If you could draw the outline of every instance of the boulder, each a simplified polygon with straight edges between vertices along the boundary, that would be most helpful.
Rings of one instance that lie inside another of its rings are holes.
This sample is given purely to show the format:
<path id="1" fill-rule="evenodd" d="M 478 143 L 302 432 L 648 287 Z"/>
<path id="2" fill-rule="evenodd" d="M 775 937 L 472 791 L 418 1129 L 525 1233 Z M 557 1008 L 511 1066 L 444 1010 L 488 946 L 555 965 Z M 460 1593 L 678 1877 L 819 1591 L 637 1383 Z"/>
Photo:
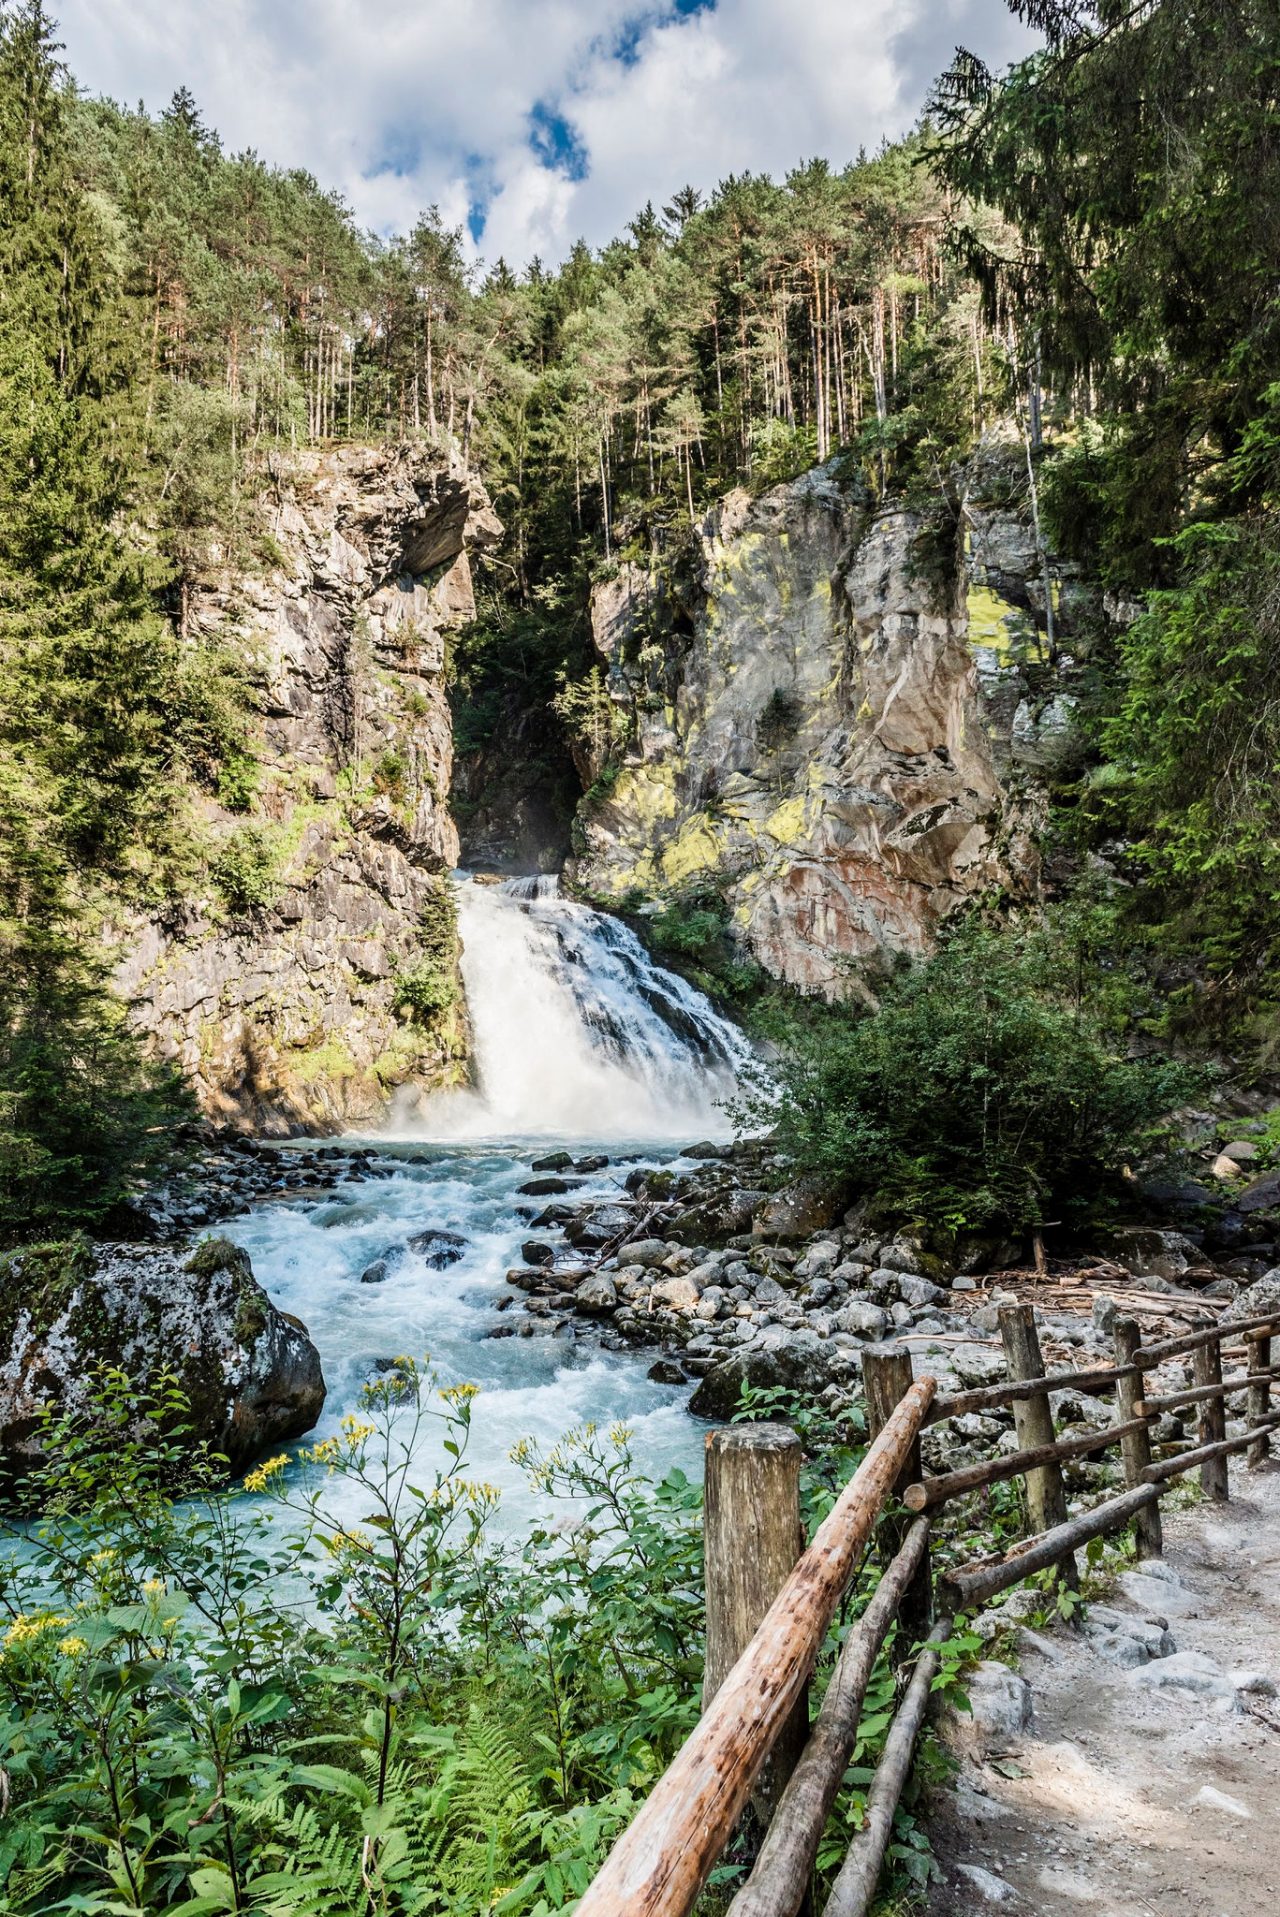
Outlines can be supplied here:
<path id="1" fill-rule="evenodd" d="M 1280 1207 L 1280 1171 L 1274 1171 L 1265 1174 L 1251 1182 L 1235 1195 L 1234 1206 L 1241 1213 L 1248 1213 Z"/>
<path id="2" fill-rule="evenodd" d="M 696 1417 L 726 1422 L 737 1410 L 743 1385 L 784 1388 L 806 1396 L 813 1396 L 834 1383 L 847 1383 L 855 1361 L 829 1341 L 821 1340 L 811 1331 L 769 1327 L 746 1347 L 738 1347 L 706 1374 L 688 1405 Z"/>
<path id="3" fill-rule="evenodd" d="M 431 1269 L 442 1270 L 460 1261 L 464 1255 L 468 1245 L 467 1239 L 460 1234 L 448 1230 L 433 1228 L 413 1235 L 406 1241 L 409 1249 L 421 1257 Z"/>
<path id="4" fill-rule="evenodd" d="M 634 1213 L 623 1206 L 597 1206 L 584 1215 L 577 1216 L 566 1225 L 565 1234 L 570 1243 L 579 1248 L 597 1250 L 622 1237 L 634 1222 Z M 632 1262 L 628 1249 L 628 1262 Z"/>
<path id="5" fill-rule="evenodd" d="M 883 1337 L 889 1326 L 889 1315 L 883 1308 L 872 1303 L 853 1300 L 835 1314 L 834 1321 L 837 1328 L 859 1338 L 877 1340 Z"/>
<path id="6" fill-rule="evenodd" d="M 574 1188 L 572 1182 L 558 1176 L 544 1176 L 528 1179 L 517 1188 L 520 1194 L 528 1196 L 555 1196 L 562 1195 Z"/>
<path id="7" fill-rule="evenodd" d="M 555 1249 L 551 1244 L 537 1240 L 526 1240 L 521 1247 L 521 1254 L 527 1265 L 545 1267 L 553 1264 L 555 1260 Z"/>
<path id="8" fill-rule="evenodd" d="M 574 1294 L 578 1310 L 588 1315 L 605 1315 L 615 1311 L 618 1302 L 616 1288 L 612 1278 L 606 1273 L 594 1273 L 578 1286 Z"/>
<path id="9" fill-rule="evenodd" d="M 536 1173 L 558 1173 L 571 1169 L 574 1163 L 572 1155 L 568 1150 L 558 1150 L 531 1160 L 531 1169 Z"/>
<path id="10" fill-rule="evenodd" d="M 848 1201 L 847 1189 L 818 1179 L 801 1179 L 770 1196 L 760 1208 L 753 1227 L 757 1234 L 771 1239 L 794 1240 L 805 1239 L 839 1224 Z"/>
<path id="11" fill-rule="evenodd" d="M 385 1282 L 390 1273 L 389 1259 L 385 1256 L 375 1260 L 361 1272 L 359 1282 L 363 1284 L 376 1284 Z"/>
<path id="12" fill-rule="evenodd" d="M 698 1289 L 687 1276 L 671 1276 L 660 1280 L 653 1286 L 650 1298 L 652 1308 L 687 1313 L 694 1312 L 699 1300 Z"/>
<path id="13" fill-rule="evenodd" d="M 207 1441 L 238 1473 L 263 1451 L 312 1429 L 325 1402 L 319 1355 L 300 1321 L 278 1310 L 255 1280 L 247 1253 L 224 1239 L 210 1239 L 190 1251 L 132 1244 L 57 1244 L 25 1248 L 0 1259 L 0 1458 L 6 1476 L 20 1474 L 40 1458 L 40 1416 L 44 1405 L 89 1415 L 94 1374 L 99 1366 L 119 1367 L 142 1392 L 168 1372 L 175 1375 L 189 1402 L 193 1441 Z"/>

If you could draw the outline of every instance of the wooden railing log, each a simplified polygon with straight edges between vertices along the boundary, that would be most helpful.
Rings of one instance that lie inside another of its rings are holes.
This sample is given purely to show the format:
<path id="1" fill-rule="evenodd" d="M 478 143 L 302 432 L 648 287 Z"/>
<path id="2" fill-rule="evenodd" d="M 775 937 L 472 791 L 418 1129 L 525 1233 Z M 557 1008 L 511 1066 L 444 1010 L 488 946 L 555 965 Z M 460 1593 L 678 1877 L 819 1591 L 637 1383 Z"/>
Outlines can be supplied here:
<path id="1" fill-rule="evenodd" d="M 1070 1439 L 1056 1439 L 1052 1442 L 977 1463 L 937 1477 L 927 1477 L 907 1487 L 903 1497 L 908 1509 L 917 1512 L 933 1509 L 955 1497 L 1041 1468 L 1104 1451 L 1129 1435 L 1146 1428 L 1141 1418 L 1110 1426 Z M 1039 1530 L 1044 1531 L 1053 1527 L 1040 1525 Z"/>
<path id="2" fill-rule="evenodd" d="M 1197 1347 L 1193 1354 L 1194 1377 L 1202 1395 L 1198 1413 L 1200 1448 L 1204 1460 L 1200 1468 L 1201 1486 L 1206 1496 L 1215 1501 L 1226 1501 L 1230 1495 L 1227 1456 L 1216 1448 L 1226 1439 L 1226 1412 L 1222 1393 L 1223 1379 L 1219 1339 Z"/>
<path id="3" fill-rule="evenodd" d="M 1068 1517 L 1065 1485 L 1055 1444 L 1055 1426 L 1049 1395 L 1044 1390 L 1027 1399 L 1015 1402 L 1013 1409 L 1016 1435 L 1024 1458 L 1035 1449 L 1045 1453 L 1038 1464 L 1024 1464 L 1028 1513 L 1033 1531 L 1043 1533 L 1064 1523 Z M 1016 1379 L 1039 1378 L 1045 1371 L 1033 1306 L 1028 1303 L 1012 1303 L 999 1307 L 998 1322 L 1010 1378 Z M 1063 1580 L 1074 1587 L 1078 1582 L 1078 1572 L 1073 1558 L 1064 1558 L 1060 1571 Z"/>
<path id="4" fill-rule="evenodd" d="M 911 1525 L 901 1549 L 882 1575 L 874 1596 L 850 1631 L 831 1678 L 807 1746 L 783 1794 L 748 1881 L 733 1899 L 726 1917 L 793 1917 L 804 1896 L 826 1822 L 840 1787 L 855 1741 L 866 1689 L 881 1645 L 893 1623 L 900 1603 L 921 1568 L 927 1569 L 928 1519 L 918 1519 Z"/>
<path id="5" fill-rule="evenodd" d="M 866 1801 L 863 1824 L 854 1836 L 825 1907 L 824 1917 L 863 1917 L 873 1899 L 893 1827 L 893 1820 L 910 1767 L 933 1684 L 941 1665 L 940 1651 L 930 1646 L 922 1650 L 910 1683 L 893 1719 Z M 943 1619 L 933 1632 L 933 1644 L 941 1644 L 950 1633 L 950 1623 Z"/>
<path id="6" fill-rule="evenodd" d="M 882 1429 L 913 1383 L 913 1363 L 910 1351 L 900 1344 L 869 1345 L 863 1352 L 862 1370 L 868 1434 L 873 1437 Z M 927 1636 L 932 1612 L 932 1590 L 929 1568 L 926 1563 L 901 1598 L 902 1629 L 896 1641 L 904 1651 Z M 883 1562 L 892 1560 L 904 1542 L 911 1521 L 900 1514 L 883 1516 L 878 1529 L 878 1541 Z M 918 1435 L 894 1484 L 894 1493 L 900 1498 L 908 1485 L 920 1477 L 923 1465 Z"/>
<path id="7" fill-rule="evenodd" d="M 1136 1402 L 1135 1415 L 1145 1418 L 1157 1417 L 1163 1413 L 1196 1404 L 1213 1397 L 1229 1398 L 1258 1383 L 1270 1383 L 1274 1374 L 1268 1369 L 1261 1372 L 1250 1371 L 1224 1377 L 1220 1385 L 1210 1384 L 1155 1396 L 1139 1398 Z"/>
<path id="8" fill-rule="evenodd" d="M 703 1705 L 704 1711 L 750 1641 L 795 1566 L 804 1545 L 799 1486 L 803 1448 L 794 1430 L 783 1424 L 761 1423 L 722 1427 L 707 1434 L 703 1509 L 706 1623 Z M 763 1765 L 752 1795 L 752 1805 L 765 1828 L 809 1734 L 807 1696 L 803 1691 Z"/>
<path id="9" fill-rule="evenodd" d="M 1114 1325 L 1114 1340 L 1118 1366 L 1124 1373 L 1117 1386 L 1117 1411 L 1122 1424 L 1121 1448 L 1127 1486 L 1132 1489 L 1141 1485 L 1143 1472 L 1152 1459 L 1149 1429 L 1139 1396 L 1142 1375 L 1132 1364 L 1141 1340 L 1141 1329 L 1133 1318 L 1119 1318 Z M 1134 1517 L 1134 1533 L 1138 1559 L 1159 1559 L 1163 1553 L 1162 1522 L 1158 1500 L 1138 1509 Z"/>
<path id="10" fill-rule="evenodd" d="M 577 1905 L 577 1917 L 685 1917 L 742 1813 L 768 1751 L 804 1688 L 834 1611 L 888 1494 L 919 1431 L 936 1387 L 926 1376 L 914 1384 L 868 1452 L 698 1724 L 621 1837 Z"/>
<path id="11" fill-rule="evenodd" d="M 1161 1459 L 1150 1466 L 1143 1473 L 1144 1483 L 1155 1486 L 1216 1459 L 1227 1458 L 1257 1442 L 1261 1436 L 1280 1426 L 1280 1412 L 1276 1412 L 1242 1436 L 1218 1441 Z"/>
<path id="12" fill-rule="evenodd" d="M 1274 1311 L 1266 1315 L 1225 1325 L 1217 1322 L 1157 1343 L 1142 1347 L 1136 1360 L 1143 1370 L 1152 1369 L 1169 1358 L 1189 1353 L 1202 1346 L 1214 1343 L 1228 1336 L 1237 1337 L 1251 1330 L 1280 1326 L 1280 1311 Z"/>
<path id="13" fill-rule="evenodd" d="M 1269 1334 L 1258 1334 L 1245 1342 L 1249 1355 L 1250 1386 L 1246 1406 L 1246 1417 L 1250 1427 L 1258 1427 L 1266 1420 L 1270 1409 L 1272 1340 Z M 1251 1468 L 1262 1464 L 1267 1458 L 1270 1448 L 1270 1439 L 1263 1434 L 1251 1444 L 1247 1453 L 1247 1461 Z"/>
<path id="14" fill-rule="evenodd" d="M 1116 1367 L 1096 1367 L 1087 1370 L 1045 1375 L 1024 1380 L 999 1382 L 939 1396 L 931 1409 L 928 1422 L 931 1426 L 952 1417 L 1006 1407 L 1046 1391 L 1073 1389 L 1093 1394 L 1114 1386 L 1119 1374 Z"/>
<path id="15" fill-rule="evenodd" d="M 949 1571 L 938 1581 L 939 1600 L 951 1611 L 967 1610 L 1058 1561 L 1064 1551 L 1077 1549 L 1091 1539 L 1123 1526 L 1138 1511 L 1155 1502 L 1161 1494 L 1156 1484 L 1145 1484 L 1096 1507 L 1048 1533 L 1020 1543 L 1011 1553 L 993 1563 Z"/>

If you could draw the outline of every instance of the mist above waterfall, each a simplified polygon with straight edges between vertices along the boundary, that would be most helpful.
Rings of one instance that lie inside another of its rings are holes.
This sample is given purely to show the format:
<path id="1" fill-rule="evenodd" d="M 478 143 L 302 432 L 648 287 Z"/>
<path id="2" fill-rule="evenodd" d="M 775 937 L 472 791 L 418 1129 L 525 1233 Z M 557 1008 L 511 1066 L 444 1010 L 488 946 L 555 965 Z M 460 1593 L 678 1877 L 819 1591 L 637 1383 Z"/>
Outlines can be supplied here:
<path id="1" fill-rule="evenodd" d="M 740 1033 L 690 983 L 654 964 L 637 938 L 621 922 L 561 897 L 555 879 L 514 880 L 497 887 L 462 879 L 456 883 L 463 973 L 473 1037 L 475 1088 L 439 1094 L 422 1104 L 410 1127 L 416 1135 L 452 1141 L 487 1138 L 674 1139 L 727 1133 L 721 1101 L 732 1092 L 749 1051 Z"/>

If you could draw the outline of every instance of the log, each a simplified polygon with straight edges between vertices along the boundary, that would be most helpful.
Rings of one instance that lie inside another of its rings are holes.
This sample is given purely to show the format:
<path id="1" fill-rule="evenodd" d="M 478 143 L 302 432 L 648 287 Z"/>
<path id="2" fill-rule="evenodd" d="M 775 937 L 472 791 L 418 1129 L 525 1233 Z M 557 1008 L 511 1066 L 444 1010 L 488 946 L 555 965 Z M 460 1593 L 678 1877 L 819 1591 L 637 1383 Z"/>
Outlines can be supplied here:
<path id="1" fill-rule="evenodd" d="M 936 1387 L 926 1376 L 914 1384 L 868 1452 L 698 1724 L 617 1843 L 578 1904 L 576 1917 L 686 1917 L 742 1813 L 767 1752 L 803 1690 L 837 1605 L 883 1504 L 919 1431 Z"/>
<path id="2" fill-rule="evenodd" d="M 727 1917 L 793 1917 L 806 1892 L 822 1835 L 854 1747 L 865 1693 L 881 1645 L 896 1616 L 902 1597 L 927 1561 L 929 1525 L 925 1518 L 913 1522 L 900 1551 L 882 1576 L 874 1596 L 849 1633 L 804 1752 L 784 1792 L 750 1877 L 729 1906 Z"/>
<path id="3" fill-rule="evenodd" d="M 1119 1418 L 1130 1426 L 1121 1437 L 1122 1455 L 1127 1485 L 1132 1489 L 1142 1484 L 1142 1473 L 1151 1462 L 1150 1435 L 1140 1397 L 1142 1373 L 1136 1371 L 1133 1362 L 1141 1337 L 1140 1326 L 1131 1318 L 1120 1318 L 1115 1322 L 1114 1337 L 1117 1364 L 1126 1372 L 1117 1385 L 1117 1409 Z M 1160 1558 L 1163 1554 L 1162 1518 L 1157 1500 L 1135 1512 L 1133 1528 L 1138 1559 Z"/>
<path id="4" fill-rule="evenodd" d="M 1012 1405 L 1043 1392 L 1072 1388 L 1094 1394 L 1115 1384 L 1120 1374 L 1115 1366 L 1039 1376 L 1023 1380 L 997 1383 L 937 1397 L 927 1422 L 932 1425 L 951 1417 Z"/>
<path id="5" fill-rule="evenodd" d="M 910 1770 L 914 1749 L 941 1661 L 939 1650 L 926 1646 L 919 1657 L 912 1680 L 897 1710 L 867 1798 L 863 1826 L 854 1836 L 825 1908 L 824 1917 L 864 1917 L 875 1893 L 892 1830 L 895 1813 Z M 950 1634 L 950 1624 L 944 1620 L 933 1634 L 938 1645 Z"/>
<path id="6" fill-rule="evenodd" d="M 1250 1426 L 1257 1427 L 1265 1421 L 1270 1409 L 1270 1389 L 1272 1342 L 1270 1335 L 1260 1334 L 1246 1341 L 1250 1354 L 1248 1369 L 1252 1373 L 1246 1407 L 1246 1417 Z M 1270 1452 L 1270 1439 L 1263 1434 L 1250 1445 L 1246 1456 L 1250 1468 L 1262 1465 Z"/>
<path id="7" fill-rule="evenodd" d="M 1139 1511 L 1156 1502 L 1161 1494 L 1157 1484 L 1148 1483 L 1126 1492 L 1038 1538 L 1032 1538 L 996 1563 L 952 1570 L 939 1581 L 939 1595 L 952 1611 L 968 1610 L 1059 1560 L 1065 1550 L 1074 1550 L 1093 1538 L 1119 1528 Z"/>
<path id="8" fill-rule="evenodd" d="M 1054 1449 L 1056 1432 L 1048 1393 L 1042 1391 L 1027 1399 L 1016 1401 L 1013 1407 L 1015 1430 L 1023 1457 L 1036 1450 L 1045 1454 L 1039 1463 L 1025 1464 L 1027 1505 L 1032 1532 L 1038 1534 L 1063 1524 L 1067 1518 L 1066 1492 L 1060 1465 Z M 1045 1370 L 1037 1331 L 1034 1309 L 1030 1304 L 1016 1303 L 999 1307 L 998 1322 L 1010 1378 L 1021 1380 L 1043 1376 Z M 1062 1576 L 1073 1585 L 1079 1581 L 1073 1560 L 1062 1565 Z"/>
<path id="9" fill-rule="evenodd" d="M 1217 1322 L 1146 1347 L 1139 1351 L 1136 1362 L 1144 1369 L 1154 1368 L 1168 1358 L 1186 1353 L 1223 1338 L 1240 1336 L 1250 1330 L 1280 1326 L 1280 1311 L 1274 1311 L 1264 1316 L 1223 1326 Z"/>
<path id="10" fill-rule="evenodd" d="M 1147 1429 L 1142 1419 L 1135 1419 L 1072 1439 L 1057 1439 L 1050 1443 L 978 1463 L 941 1476 L 928 1477 L 909 1486 L 904 1493 L 904 1502 L 912 1512 L 926 1511 L 965 1493 L 1064 1461 L 1106 1450 L 1129 1435 Z M 1054 1527 L 1041 1524 L 1040 1532 Z"/>
<path id="11" fill-rule="evenodd" d="M 804 1545 L 800 1507 L 799 1478 L 803 1449 L 793 1429 L 780 1423 L 728 1426 L 707 1434 L 704 1494 L 704 1570 L 706 1601 L 706 1652 L 703 1687 L 704 1711 L 748 1644 L 793 1569 Z M 752 1795 L 753 1808 L 766 1828 L 809 1734 L 807 1693 L 802 1693 L 762 1768 Z"/>
<path id="12" fill-rule="evenodd" d="M 1201 1486 L 1206 1496 L 1215 1501 L 1226 1501 L 1229 1496 L 1229 1475 L 1226 1455 L 1216 1449 L 1226 1438 L 1225 1404 L 1222 1393 L 1223 1380 L 1219 1339 L 1197 1347 L 1193 1355 L 1194 1374 L 1202 1399 L 1198 1415 L 1200 1447 L 1204 1460 L 1201 1466 Z"/>
<path id="13" fill-rule="evenodd" d="M 1176 1477 L 1213 1459 L 1226 1458 L 1256 1442 L 1260 1436 L 1280 1426 L 1280 1413 L 1272 1413 L 1264 1423 L 1254 1427 L 1246 1436 L 1218 1441 L 1212 1444 L 1181 1452 L 1152 1464 L 1143 1473 L 1144 1483 L 1157 1486 L 1172 1477 Z"/>
<path id="14" fill-rule="evenodd" d="M 1220 1386 L 1215 1384 L 1194 1387 L 1158 1396 L 1139 1398 L 1136 1402 L 1135 1415 L 1145 1418 L 1157 1416 L 1164 1412 L 1199 1403 L 1213 1397 L 1229 1398 L 1258 1383 L 1269 1383 L 1273 1374 L 1269 1369 L 1261 1372 L 1253 1371 L 1224 1377 Z"/>
<path id="15" fill-rule="evenodd" d="M 868 1346 L 863 1353 L 862 1374 L 865 1396 L 868 1433 L 872 1438 L 882 1430 L 896 1407 L 912 1386 L 913 1373 L 911 1352 L 899 1344 Z M 932 1613 L 932 1596 L 928 1563 L 924 1563 L 909 1589 L 903 1595 L 900 1610 L 902 1629 L 898 1642 L 899 1657 L 908 1655 L 913 1645 L 927 1637 Z M 881 1520 L 878 1539 L 883 1563 L 890 1561 L 903 1546 L 911 1521 L 900 1516 L 888 1515 Z M 901 1499 L 908 1485 L 920 1477 L 923 1466 L 918 1435 L 893 1486 L 896 1494 Z"/>

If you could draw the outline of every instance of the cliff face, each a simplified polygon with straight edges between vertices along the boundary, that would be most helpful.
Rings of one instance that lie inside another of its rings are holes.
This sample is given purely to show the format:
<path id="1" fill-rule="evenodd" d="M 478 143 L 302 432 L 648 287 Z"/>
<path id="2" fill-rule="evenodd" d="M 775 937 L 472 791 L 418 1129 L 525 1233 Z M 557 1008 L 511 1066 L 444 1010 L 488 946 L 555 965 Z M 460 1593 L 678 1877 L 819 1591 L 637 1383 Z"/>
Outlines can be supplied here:
<path id="1" fill-rule="evenodd" d="M 371 1116 L 398 1084 L 445 1082 L 465 1070 L 465 1024 L 460 1001 L 450 989 L 455 954 L 448 892 L 440 876 L 457 858 L 457 838 L 448 807 L 453 750 L 444 682 L 444 634 L 475 614 L 468 554 L 496 543 L 501 530 L 479 481 L 435 449 L 342 447 L 298 456 L 276 478 L 269 512 L 274 565 L 266 577 L 213 577 L 192 595 L 187 617 L 192 635 L 227 646 L 248 665 L 258 715 L 254 790 L 205 807 L 214 849 L 209 883 L 167 918 L 119 927 L 119 987 L 158 1050 L 182 1063 L 209 1112 L 275 1130 L 329 1126 Z"/>
<path id="2" fill-rule="evenodd" d="M 673 605 L 643 567 L 626 566 L 593 596 L 593 628 L 613 701 L 630 715 L 633 742 L 607 795 L 582 808 L 572 880 L 591 895 L 670 894 L 705 877 L 725 892 L 739 936 L 767 970 L 801 988 L 830 994 L 844 989 L 851 969 L 927 948 L 939 922 L 964 901 L 990 889 L 1017 890 L 1034 881 L 1025 803 L 1012 801 L 1005 772 L 1013 763 L 1013 713 L 1022 701 L 1023 665 L 1007 623 L 1021 617 L 1007 579 L 988 585 L 981 564 L 930 566 L 927 528 L 906 509 L 872 514 L 831 464 L 758 497 L 731 493 L 697 530 L 693 586 Z M 985 691 L 969 632 L 969 596 L 980 590 L 995 633 Z M 982 531 L 991 565 L 1017 533 L 1017 516 L 992 512 Z M 1026 552 L 1013 591 L 1026 587 Z M 1034 608 L 1024 619 L 1035 645 Z"/>

